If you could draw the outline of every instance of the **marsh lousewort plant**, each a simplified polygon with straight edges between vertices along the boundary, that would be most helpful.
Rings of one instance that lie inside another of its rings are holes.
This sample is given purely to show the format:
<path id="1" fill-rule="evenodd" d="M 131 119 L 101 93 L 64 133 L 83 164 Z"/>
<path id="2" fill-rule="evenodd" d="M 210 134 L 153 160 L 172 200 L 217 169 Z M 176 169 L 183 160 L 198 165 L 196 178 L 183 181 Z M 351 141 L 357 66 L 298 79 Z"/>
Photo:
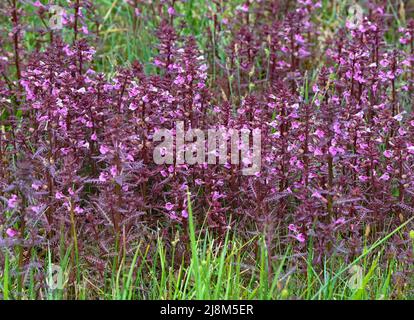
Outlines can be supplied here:
<path id="1" fill-rule="evenodd" d="M 277 271 L 273 264 L 281 262 L 280 249 L 289 251 L 295 274 L 309 276 L 310 266 L 322 271 L 328 257 L 336 255 L 349 264 L 366 251 L 367 244 L 388 237 L 379 263 L 388 270 L 390 259 L 398 259 L 401 268 L 391 278 L 398 290 L 412 284 L 413 246 L 409 236 L 414 210 L 414 115 L 413 111 L 414 53 L 414 20 L 410 20 L 410 11 L 396 1 L 368 1 L 349 10 L 350 4 L 344 1 L 340 7 L 328 1 L 305 0 L 291 1 L 207 1 L 196 8 L 184 1 L 127 1 L 111 8 L 84 0 L 68 1 L 61 11 L 42 1 L 7 0 L 1 2 L 0 76 L 0 266 L 13 259 L 17 284 L 12 294 L 16 299 L 25 293 L 30 276 L 36 278 L 35 299 L 47 288 L 45 265 L 47 259 L 68 261 L 75 266 L 86 265 L 89 275 L 105 286 L 109 274 L 134 255 L 138 243 L 144 239 L 149 245 L 141 248 L 147 257 L 157 259 L 157 238 L 162 237 L 173 267 L 191 261 L 189 210 L 195 223 L 221 242 L 233 229 L 241 239 L 263 239 L 270 276 Z M 131 19 L 130 30 L 124 28 L 127 22 L 113 20 L 121 26 L 110 30 L 111 9 Z M 67 287 L 71 288 L 82 276 L 78 266 L 68 274 Z M 126 43 L 122 35 L 115 41 L 113 33 L 130 33 L 142 43 Z M 249 254 L 249 261 L 260 260 L 259 240 Z M 143 255 L 132 261 L 144 267 Z M 115 53 L 111 51 L 117 40 L 120 44 Z"/>

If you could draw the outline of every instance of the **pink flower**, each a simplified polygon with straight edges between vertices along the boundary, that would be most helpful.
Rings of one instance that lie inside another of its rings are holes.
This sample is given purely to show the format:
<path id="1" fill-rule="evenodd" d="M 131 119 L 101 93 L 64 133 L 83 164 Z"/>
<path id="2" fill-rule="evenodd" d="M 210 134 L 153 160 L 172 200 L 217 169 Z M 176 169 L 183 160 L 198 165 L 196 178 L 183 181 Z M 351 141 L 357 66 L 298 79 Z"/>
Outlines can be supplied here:
<path id="1" fill-rule="evenodd" d="M 288 229 L 291 231 L 296 233 L 297 232 L 297 228 L 296 225 L 292 224 L 289 224 Z"/>
<path id="2" fill-rule="evenodd" d="M 303 35 L 297 34 L 295 36 L 295 41 L 299 44 L 304 44 L 305 41 L 303 37 L 301 36 Z"/>
<path id="3" fill-rule="evenodd" d="M 200 71 L 204 72 L 208 70 L 208 68 L 207 64 L 202 64 L 199 68 Z"/>
<path id="4" fill-rule="evenodd" d="M 322 195 L 317 191 L 315 191 L 312 193 L 312 197 L 314 197 L 318 199 L 323 199 Z"/>
<path id="5" fill-rule="evenodd" d="M 40 205 L 38 206 L 30 206 L 30 208 L 34 213 L 38 214 L 42 212 L 43 207 Z"/>
<path id="6" fill-rule="evenodd" d="M 319 148 L 315 148 L 314 153 L 315 156 L 322 156 L 323 154 L 322 150 Z"/>
<path id="7" fill-rule="evenodd" d="M 35 1 L 33 4 L 34 6 L 39 8 L 44 6 L 42 4 L 39 0 Z"/>
<path id="8" fill-rule="evenodd" d="M 394 119 L 400 122 L 403 120 L 403 115 L 407 112 L 405 111 L 402 112 L 393 117 Z"/>
<path id="9" fill-rule="evenodd" d="M 344 224 L 345 222 L 345 218 L 341 217 L 342 218 L 338 218 L 334 223 L 336 225 L 340 224 Z"/>
<path id="10" fill-rule="evenodd" d="M 103 172 L 101 172 L 99 176 L 99 181 L 104 182 L 108 181 L 107 180 L 107 173 Z"/>
<path id="11" fill-rule="evenodd" d="M 66 197 L 63 195 L 64 194 L 58 191 L 57 193 L 56 191 L 55 197 L 57 200 L 61 200 L 62 199 Z"/>
<path id="12" fill-rule="evenodd" d="M 305 241 L 305 237 L 302 233 L 298 233 L 300 234 L 295 235 L 295 237 L 300 243 L 304 243 Z"/>
<path id="13" fill-rule="evenodd" d="M 174 204 L 173 204 L 169 202 L 168 201 L 165 205 L 166 210 L 170 211 L 174 208 Z"/>
<path id="14" fill-rule="evenodd" d="M 385 150 L 383 154 L 386 158 L 391 158 L 393 156 L 393 152 L 389 150 Z"/>
<path id="15" fill-rule="evenodd" d="M 385 59 L 383 59 L 380 61 L 380 65 L 385 68 L 386 67 L 389 65 L 389 61 Z"/>
<path id="16" fill-rule="evenodd" d="M 179 74 L 179 77 L 178 75 L 174 81 L 174 84 L 179 85 L 183 85 L 185 83 L 185 79 L 181 76 Z"/>
<path id="17" fill-rule="evenodd" d="M 176 220 L 177 218 L 176 212 L 174 211 L 170 211 L 169 215 L 171 219 Z"/>
<path id="18" fill-rule="evenodd" d="M 217 200 L 223 197 L 223 195 L 216 191 L 214 191 L 212 197 L 213 201 Z"/>
<path id="19" fill-rule="evenodd" d="M 78 206 L 76 206 L 74 210 L 75 213 L 80 214 L 84 212 L 84 209 L 83 209 Z"/>
<path id="20" fill-rule="evenodd" d="M 34 190 L 38 191 L 40 189 L 41 185 L 40 183 L 34 182 L 34 184 L 33 182 L 31 186 Z"/>
<path id="21" fill-rule="evenodd" d="M 246 3 L 244 4 L 240 7 L 240 10 L 246 13 L 249 11 L 249 7 Z"/>
<path id="22" fill-rule="evenodd" d="M 315 132 L 315 136 L 316 134 L 319 138 L 323 138 L 325 135 L 324 131 L 323 131 L 319 129 L 318 128 Z"/>
<path id="23" fill-rule="evenodd" d="M 129 105 L 129 110 L 133 111 L 137 109 L 138 107 L 138 105 L 133 102 Z"/>
<path id="24" fill-rule="evenodd" d="M 110 171 L 111 175 L 114 177 L 116 176 L 118 171 L 116 166 L 114 165 L 115 166 L 111 166 Z"/>
<path id="25" fill-rule="evenodd" d="M 388 173 L 384 173 L 379 179 L 380 180 L 387 181 L 391 178 L 390 177 Z"/>
<path id="26" fill-rule="evenodd" d="M 13 194 L 9 200 L 8 198 L 8 207 L 14 209 L 12 208 L 16 208 L 18 200 L 17 195 Z"/>
<path id="27" fill-rule="evenodd" d="M 330 146 L 329 149 L 329 153 L 334 157 L 337 153 L 338 151 L 336 147 L 332 146 Z"/>
<path id="28" fill-rule="evenodd" d="M 11 228 L 9 228 L 6 230 L 6 234 L 11 238 L 15 237 L 18 233 L 17 231 Z"/>
<path id="29" fill-rule="evenodd" d="M 188 213 L 186 209 L 185 209 L 183 210 L 182 210 L 181 214 L 183 218 L 186 218 L 184 219 L 188 218 Z"/>
<path id="30" fill-rule="evenodd" d="M 175 14 L 175 9 L 173 7 L 169 7 L 168 10 L 167 9 L 169 15 L 171 16 Z"/>
<path id="31" fill-rule="evenodd" d="M 164 63 L 158 59 L 154 59 L 154 65 L 158 67 L 160 67 L 164 66 Z"/>
<path id="32" fill-rule="evenodd" d="M 101 145 L 100 148 L 100 153 L 104 155 L 108 153 L 110 150 L 107 146 L 103 145 Z"/>

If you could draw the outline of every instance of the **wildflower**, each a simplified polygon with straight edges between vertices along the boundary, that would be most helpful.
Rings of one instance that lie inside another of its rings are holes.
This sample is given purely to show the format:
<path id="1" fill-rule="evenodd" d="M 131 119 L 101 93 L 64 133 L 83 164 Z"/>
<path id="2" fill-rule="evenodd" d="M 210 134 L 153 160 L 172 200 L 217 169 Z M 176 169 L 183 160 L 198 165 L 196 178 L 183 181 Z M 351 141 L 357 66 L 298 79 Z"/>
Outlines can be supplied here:
<path id="1" fill-rule="evenodd" d="M 335 122 L 333 126 L 334 132 L 339 135 L 343 132 L 341 130 L 340 128 L 340 124 L 337 122 Z"/>
<path id="2" fill-rule="evenodd" d="M 167 9 L 169 15 L 172 16 L 175 14 L 175 9 L 173 7 L 169 7 L 168 10 Z"/>
<path id="3" fill-rule="evenodd" d="M 315 132 L 315 135 L 319 137 L 319 138 L 323 138 L 325 135 L 324 131 L 323 131 L 319 129 L 318 128 Z"/>
<path id="4" fill-rule="evenodd" d="M 13 194 L 9 200 L 8 198 L 8 207 L 12 209 L 16 208 L 18 202 L 18 198 L 17 195 Z"/>
<path id="5" fill-rule="evenodd" d="M 84 212 L 84 209 L 80 208 L 82 207 L 76 206 L 74 210 L 75 213 L 80 214 Z"/>
<path id="6" fill-rule="evenodd" d="M 137 109 L 138 107 L 138 105 L 133 102 L 131 104 L 130 102 L 129 109 L 129 110 L 133 111 Z"/>
<path id="7" fill-rule="evenodd" d="M 391 178 L 390 177 L 388 173 L 384 173 L 379 179 L 380 180 L 387 181 Z"/>
<path id="8" fill-rule="evenodd" d="M 182 217 L 186 219 L 187 217 L 188 219 L 188 211 L 185 209 L 181 211 L 181 213 Z"/>
<path id="9" fill-rule="evenodd" d="M 296 34 L 295 37 L 294 36 L 296 42 L 301 45 L 305 43 L 305 41 L 302 35 L 298 34 Z"/>
<path id="10" fill-rule="evenodd" d="M 403 120 L 403 116 L 406 112 L 404 111 L 402 112 L 397 115 L 393 117 L 394 119 L 400 122 Z"/>
<path id="11" fill-rule="evenodd" d="M 110 172 L 112 176 L 112 177 L 116 177 L 118 170 L 117 171 L 117 166 L 113 165 L 115 166 L 111 166 L 110 171 Z"/>
<path id="12" fill-rule="evenodd" d="M 341 217 L 342 218 L 339 218 L 333 222 L 335 223 L 333 224 L 337 225 L 344 224 L 345 222 L 345 218 Z"/>
<path id="13" fill-rule="evenodd" d="M 6 234 L 11 238 L 14 238 L 18 233 L 17 231 L 11 228 L 9 228 L 6 230 Z"/>
<path id="14" fill-rule="evenodd" d="M 315 156 L 322 156 L 323 154 L 322 150 L 319 148 L 315 148 L 314 153 Z"/>
<path id="15" fill-rule="evenodd" d="M 34 6 L 39 8 L 44 6 L 42 4 L 39 0 L 36 0 L 33 4 Z"/>
<path id="16" fill-rule="evenodd" d="M 312 193 L 312 197 L 314 197 L 318 199 L 323 199 L 322 195 L 317 191 L 315 191 Z"/>
<path id="17" fill-rule="evenodd" d="M 169 215 L 170 217 L 170 219 L 175 220 L 177 219 L 177 216 L 175 211 L 170 211 Z"/>
<path id="18" fill-rule="evenodd" d="M 165 205 L 166 210 L 170 211 L 174 208 L 174 204 L 173 204 L 169 202 L 168 201 Z"/>
<path id="19" fill-rule="evenodd" d="M 40 189 L 41 185 L 40 183 L 34 182 L 34 184 L 33 182 L 31 186 L 34 190 L 38 191 Z"/>
<path id="20" fill-rule="evenodd" d="M 110 150 L 107 146 L 103 145 L 101 145 L 100 148 L 100 153 L 104 155 L 108 153 Z"/>
<path id="21" fill-rule="evenodd" d="M 336 147 L 332 146 L 330 146 L 329 149 L 329 153 L 334 157 L 337 153 L 338 151 Z"/>
<path id="22" fill-rule="evenodd" d="M 64 193 L 62 193 L 58 191 L 57 193 L 56 191 L 55 198 L 58 200 L 60 200 L 65 198 L 66 197 L 62 194 Z"/>
<path id="23" fill-rule="evenodd" d="M 288 229 L 293 232 L 297 232 L 297 228 L 296 225 L 292 224 L 289 224 Z"/>
<path id="24" fill-rule="evenodd" d="M 40 205 L 36 206 L 31 206 L 29 207 L 34 213 L 39 214 L 42 212 L 43 207 Z"/>
<path id="25" fill-rule="evenodd" d="M 107 174 L 108 173 L 102 172 L 101 172 L 99 176 L 99 181 L 103 182 L 107 182 L 108 179 Z"/>
<path id="26" fill-rule="evenodd" d="M 185 82 L 185 78 L 181 76 L 177 76 L 175 80 L 174 79 L 174 84 L 179 85 L 183 85 Z"/>
<path id="27" fill-rule="evenodd" d="M 241 11 L 246 13 L 249 12 L 249 8 L 248 4 L 244 3 L 244 4 L 240 6 L 240 9 Z"/>
<path id="28" fill-rule="evenodd" d="M 295 237 L 300 243 L 304 243 L 305 241 L 305 236 L 301 233 L 297 233 L 299 234 L 295 235 Z"/>
<path id="29" fill-rule="evenodd" d="M 223 195 L 216 191 L 214 191 L 213 194 L 212 198 L 214 201 L 219 199 L 223 197 Z"/>

